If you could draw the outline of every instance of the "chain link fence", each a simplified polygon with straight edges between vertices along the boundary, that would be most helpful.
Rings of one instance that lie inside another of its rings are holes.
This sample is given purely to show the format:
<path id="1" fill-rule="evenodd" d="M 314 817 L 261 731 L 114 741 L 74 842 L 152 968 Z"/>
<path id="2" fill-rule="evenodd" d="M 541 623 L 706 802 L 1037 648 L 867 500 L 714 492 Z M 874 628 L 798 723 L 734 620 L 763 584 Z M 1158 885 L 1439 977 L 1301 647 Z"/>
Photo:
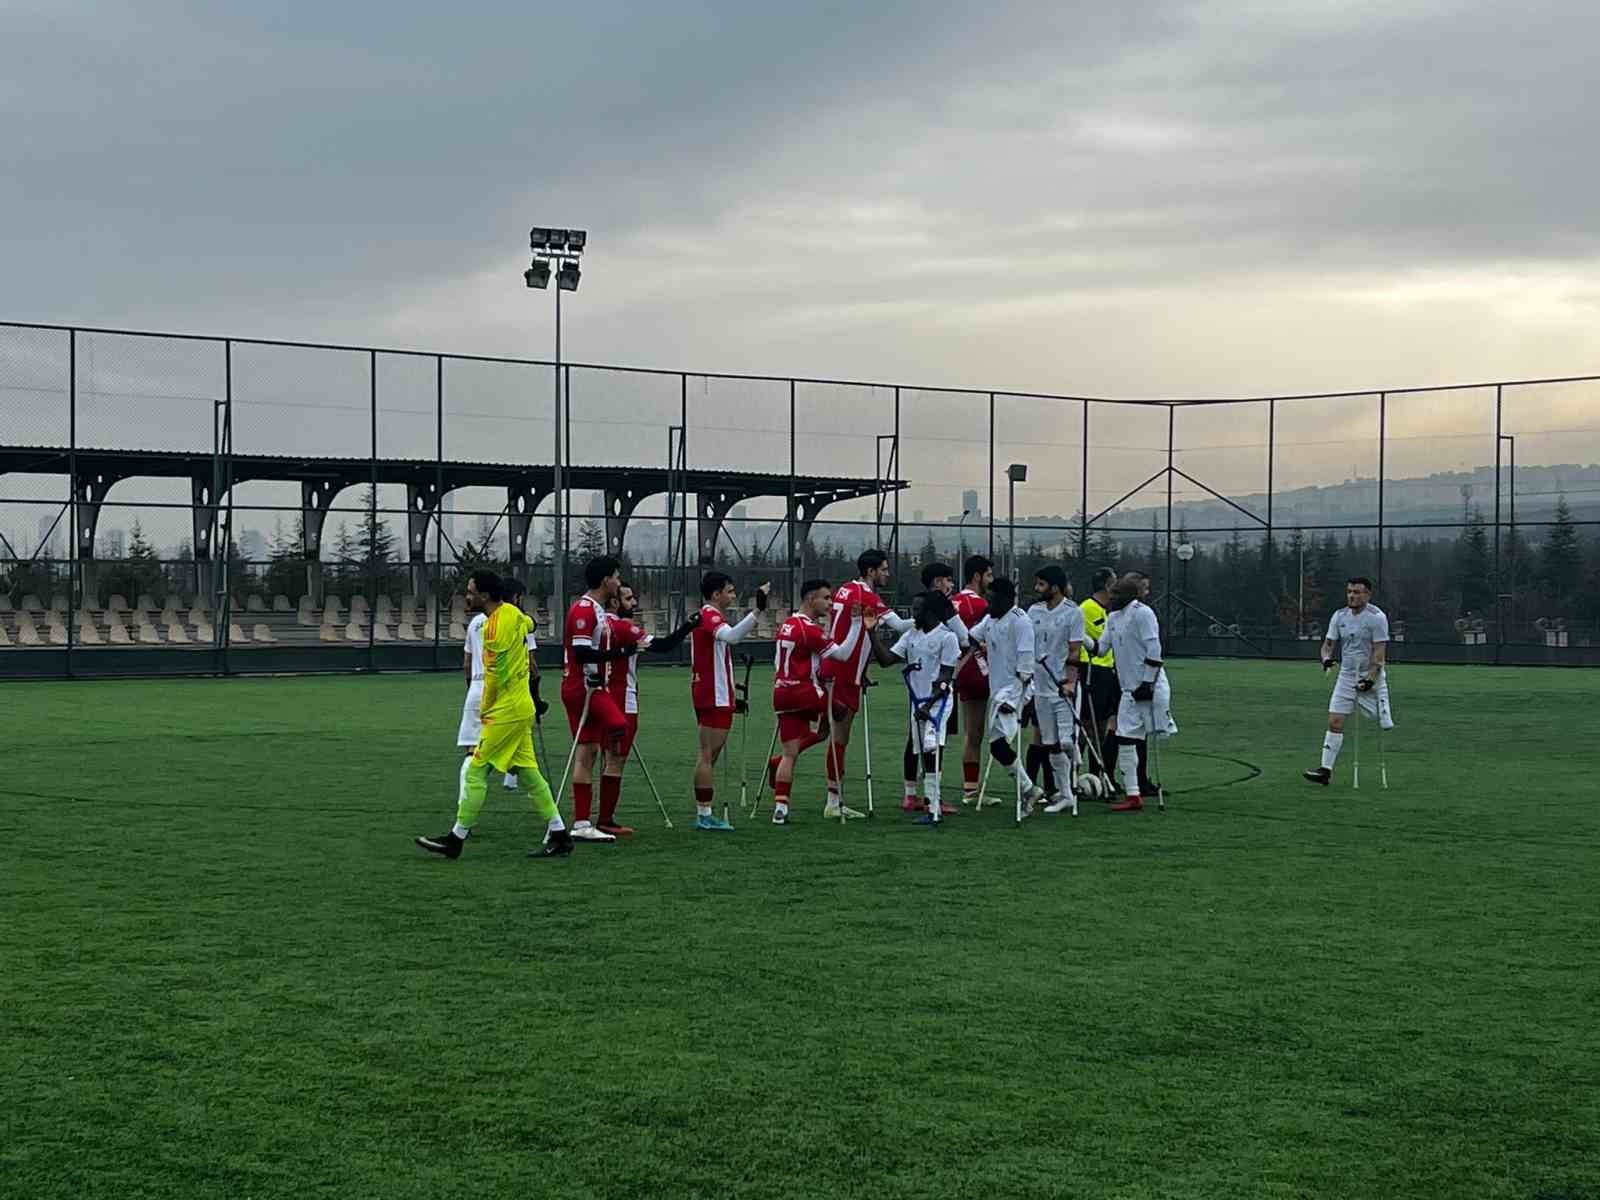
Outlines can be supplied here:
<path id="1" fill-rule="evenodd" d="M 1371 575 L 1394 634 L 1393 658 L 1418 661 L 1592 665 L 1600 653 L 1600 378 L 1347 394 L 1153 402 L 671 372 L 333 346 L 0 324 L 0 676 L 458 668 L 466 574 L 482 565 L 525 580 L 540 632 L 552 645 L 587 558 L 610 551 L 622 559 L 648 626 L 664 630 L 698 604 L 698 576 L 713 561 L 747 592 L 764 579 L 792 597 L 803 578 L 851 578 L 859 551 L 877 545 L 894 556 L 894 601 L 907 603 L 925 562 L 984 554 L 1027 587 L 1040 565 L 1061 562 L 1079 591 L 1100 565 L 1149 572 L 1173 653 L 1313 657 L 1347 576 Z"/>

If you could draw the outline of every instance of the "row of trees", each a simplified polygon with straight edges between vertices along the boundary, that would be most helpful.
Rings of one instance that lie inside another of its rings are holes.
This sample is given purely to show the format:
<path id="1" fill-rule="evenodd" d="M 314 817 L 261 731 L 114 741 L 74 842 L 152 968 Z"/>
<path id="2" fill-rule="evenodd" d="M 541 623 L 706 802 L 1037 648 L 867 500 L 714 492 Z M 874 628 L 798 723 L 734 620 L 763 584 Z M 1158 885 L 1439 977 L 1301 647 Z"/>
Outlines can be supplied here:
<path id="1" fill-rule="evenodd" d="M 1344 579 L 1353 574 L 1378 575 L 1378 547 L 1370 533 L 1292 530 L 1191 536 L 1180 525 L 1173 544 L 1192 543 L 1195 552 L 1188 564 L 1172 559 L 1173 579 L 1162 580 L 1168 564 L 1166 535 L 1157 527 L 1144 536 L 1096 528 L 1068 530 L 1061 541 L 1046 545 L 1034 529 L 1017 546 L 1016 572 L 1027 587 L 1034 571 L 1047 562 L 1064 564 L 1081 596 L 1096 566 L 1146 570 L 1185 601 L 1192 633 L 1214 621 L 1280 637 L 1302 627 L 1319 632 L 1329 612 L 1342 603 Z M 1525 530 L 1502 528 L 1496 561 L 1494 527 L 1474 508 L 1461 528 L 1386 530 L 1377 600 L 1393 618 L 1405 622 L 1411 637 L 1453 638 L 1458 619 L 1506 620 L 1508 636 L 1527 639 L 1538 617 L 1563 617 L 1579 633 L 1600 623 L 1600 537 L 1575 524 L 1564 497 L 1535 541 Z M 408 594 L 416 586 L 392 528 L 369 508 L 357 523 L 340 522 L 325 539 L 320 571 L 329 594 Z M 91 604 L 111 595 L 193 595 L 197 586 L 192 552 L 183 544 L 176 560 L 161 559 L 136 519 L 124 558 L 93 563 Z M 275 526 L 266 563 L 246 563 L 235 544 L 228 547 L 235 603 L 282 594 L 297 602 L 309 585 L 301 524 Z M 459 591 L 474 568 L 509 570 L 504 542 L 486 517 L 427 580 L 442 600 Z M 804 542 L 799 573 L 838 581 L 854 576 L 854 558 L 874 535 L 867 527 Z M 29 592 L 47 598 L 70 588 L 69 566 L 58 562 L 0 564 L 0 587 L 16 601 Z M 784 551 L 760 536 L 721 559 L 745 591 L 761 578 L 784 578 Z M 927 536 L 914 552 L 902 548 L 895 564 L 894 598 L 903 602 L 916 588 L 917 572 L 926 561 L 954 561 Z M 585 562 L 605 551 L 605 533 L 599 520 L 578 522 L 566 562 L 568 581 L 577 581 Z M 649 607 L 663 606 L 675 585 L 663 568 L 627 564 Z M 548 605 L 556 547 L 546 542 L 527 565 L 528 585 L 538 605 Z"/>

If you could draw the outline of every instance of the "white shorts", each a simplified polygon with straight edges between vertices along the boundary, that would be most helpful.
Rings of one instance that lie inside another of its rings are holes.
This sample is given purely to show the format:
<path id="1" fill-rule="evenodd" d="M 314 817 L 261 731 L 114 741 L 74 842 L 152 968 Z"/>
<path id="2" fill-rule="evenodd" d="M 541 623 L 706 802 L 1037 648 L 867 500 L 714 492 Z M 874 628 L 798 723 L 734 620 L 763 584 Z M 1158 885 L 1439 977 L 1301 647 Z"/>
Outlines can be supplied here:
<path id="1" fill-rule="evenodd" d="M 1069 752 L 1076 744 L 1076 725 L 1075 714 L 1081 712 L 1081 699 L 1083 688 L 1081 682 L 1070 699 L 1063 699 L 1047 686 L 1045 691 L 1035 696 L 1034 705 L 1040 740 L 1042 745 L 1059 745 Z"/>
<path id="2" fill-rule="evenodd" d="M 1022 686 L 1014 684 L 991 694 L 986 721 L 986 741 L 1004 740 L 1009 742 L 1016 738 L 1020 728 L 1020 712 L 1025 703 Z M 1000 712 L 1002 705 L 1008 705 L 1014 710 L 1009 713 Z"/>
<path id="3" fill-rule="evenodd" d="M 1116 732 L 1118 736 L 1141 741 L 1150 736 L 1172 736 L 1178 732 L 1178 727 L 1171 715 L 1171 691 L 1166 672 L 1161 670 L 1153 687 L 1153 701 L 1138 702 L 1134 700 L 1131 692 L 1123 691 L 1116 720 Z"/>
<path id="4" fill-rule="evenodd" d="M 920 736 L 921 743 L 920 750 L 925 753 L 940 750 L 945 746 L 947 727 L 956 699 L 952 691 L 931 706 L 928 719 L 919 721 L 916 712 L 916 703 L 908 698 L 911 726 L 915 734 Z"/>
<path id="5" fill-rule="evenodd" d="M 474 681 L 470 686 L 464 702 L 457 740 L 458 748 L 476 747 L 482 732 L 480 712 L 483 689 L 482 681 Z"/>
<path id="6" fill-rule="evenodd" d="M 1358 677 L 1339 674 L 1329 704 L 1329 714 L 1349 715 L 1359 703 L 1364 714 L 1379 721 L 1380 727 L 1386 730 L 1394 727 L 1387 682 L 1386 671 L 1380 671 L 1377 685 L 1372 691 L 1358 692 L 1355 686 Z"/>

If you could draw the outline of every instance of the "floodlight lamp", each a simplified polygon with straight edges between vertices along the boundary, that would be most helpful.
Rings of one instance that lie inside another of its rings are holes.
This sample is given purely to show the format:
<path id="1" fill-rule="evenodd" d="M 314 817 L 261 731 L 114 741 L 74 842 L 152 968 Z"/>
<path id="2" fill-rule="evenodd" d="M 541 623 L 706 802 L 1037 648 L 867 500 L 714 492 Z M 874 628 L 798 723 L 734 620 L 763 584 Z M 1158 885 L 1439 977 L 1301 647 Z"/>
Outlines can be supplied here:
<path id="1" fill-rule="evenodd" d="M 537 251 L 543 250 L 548 245 L 551 232 L 548 228 L 540 227 L 535 227 L 530 230 L 530 249 Z"/>
<path id="2" fill-rule="evenodd" d="M 531 289 L 544 289 L 548 287 L 551 272 L 550 265 L 547 261 L 540 259 L 535 259 L 524 274 L 526 286 Z"/>
<path id="3" fill-rule="evenodd" d="M 568 260 L 561 264 L 557 277 L 558 288 L 564 291 L 573 292 L 577 290 L 580 278 L 580 270 L 576 261 Z"/>
<path id="4" fill-rule="evenodd" d="M 1008 479 L 1014 483 L 1027 481 L 1028 468 L 1026 464 L 1016 463 L 1008 465 L 1007 471 Z"/>
<path id="5" fill-rule="evenodd" d="M 584 250 L 586 243 L 586 230 L 568 230 L 568 248 L 571 252 L 580 253 Z"/>
<path id="6" fill-rule="evenodd" d="M 1195 548 L 1192 544 L 1185 542 L 1177 545 L 1174 549 L 1176 556 L 1180 561 L 1187 562 L 1194 558 L 1196 552 Z"/>
<path id="7" fill-rule="evenodd" d="M 566 247 L 569 236 L 569 231 L 564 229 L 550 229 L 548 232 L 549 236 L 548 245 L 551 251 L 560 252 Z"/>

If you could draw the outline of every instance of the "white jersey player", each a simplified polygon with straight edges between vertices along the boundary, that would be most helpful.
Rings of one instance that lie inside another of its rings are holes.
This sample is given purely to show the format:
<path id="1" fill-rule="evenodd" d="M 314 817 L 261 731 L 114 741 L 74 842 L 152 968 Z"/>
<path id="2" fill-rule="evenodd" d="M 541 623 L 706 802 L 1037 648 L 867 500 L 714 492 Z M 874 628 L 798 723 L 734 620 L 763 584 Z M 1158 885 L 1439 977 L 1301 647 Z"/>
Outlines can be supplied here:
<path id="1" fill-rule="evenodd" d="M 1179 731 L 1171 715 L 1171 690 L 1163 662 L 1159 624 L 1155 612 L 1139 598 L 1145 589 L 1144 577 L 1134 572 L 1121 577 L 1112 588 L 1111 604 L 1101 645 L 1108 644 L 1115 657 L 1115 668 L 1122 693 L 1116 719 L 1115 734 L 1125 799 L 1110 806 L 1110 811 L 1137 811 L 1144 808 L 1138 778 L 1138 743 L 1149 738 L 1166 738 Z"/>
<path id="2" fill-rule="evenodd" d="M 480 611 L 472 615 L 467 626 L 464 645 L 463 668 L 467 689 L 458 730 L 457 746 L 469 756 L 477 744 L 481 733 L 480 709 L 485 675 L 482 651 L 482 631 L 487 622 L 487 616 Z M 476 592 L 468 602 L 476 603 Z"/>
<path id="3" fill-rule="evenodd" d="M 1389 630 L 1386 614 L 1371 602 L 1372 582 L 1367 577 L 1354 577 L 1346 582 L 1346 606 L 1332 615 L 1321 651 L 1321 663 L 1325 673 L 1335 665 L 1334 651 L 1337 647 L 1339 671 L 1329 703 L 1327 727 L 1320 766 L 1302 773 L 1309 782 L 1329 785 L 1343 742 L 1346 717 L 1359 705 L 1364 714 L 1377 720 L 1382 731 L 1394 728 L 1387 683 L 1386 658 Z"/>
<path id="4" fill-rule="evenodd" d="M 879 664 L 888 667 L 903 663 L 910 722 L 922 776 L 922 790 L 928 811 L 917 818 L 919 824 L 939 825 L 944 816 L 941 793 L 942 755 L 950 715 L 954 707 L 953 682 L 962 647 L 956 633 L 947 623 L 955 614 L 954 606 L 942 590 L 930 589 L 917 598 L 915 627 L 902 633 L 891 649 L 875 638 L 871 647 Z"/>
<path id="5" fill-rule="evenodd" d="M 996 577 L 990 585 L 987 614 L 969 631 L 971 639 L 985 648 L 990 692 L 986 725 L 991 755 L 1018 783 L 1018 818 L 1030 815 L 1035 804 L 1045 796 L 1043 790 L 1027 780 L 1014 745 L 1020 729 L 1020 717 L 1035 671 L 1035 641 L 1033 625 L 1025 613 L 1015 606 L 1015 585 L 1009 578 Z"/>
<path id="6" fill-rule="evenodd" d="M 1027 611 L 1034 629 L 1036 662 L 1034 704 L 1039 743 L 1052 772 L 1056 793 L 1046 812 L 1078 814 L 1073 772 L 1078 759 L 1078 728 L 1081 699 L 1078 686 L 1079 661 L 1085 634 L 1085 618 L 1081 609 L 1070 600 L 1070 585 L 1062 567 L 1050 564 L 1036 572 L 1035 590 L 1042 598 Z"/>

